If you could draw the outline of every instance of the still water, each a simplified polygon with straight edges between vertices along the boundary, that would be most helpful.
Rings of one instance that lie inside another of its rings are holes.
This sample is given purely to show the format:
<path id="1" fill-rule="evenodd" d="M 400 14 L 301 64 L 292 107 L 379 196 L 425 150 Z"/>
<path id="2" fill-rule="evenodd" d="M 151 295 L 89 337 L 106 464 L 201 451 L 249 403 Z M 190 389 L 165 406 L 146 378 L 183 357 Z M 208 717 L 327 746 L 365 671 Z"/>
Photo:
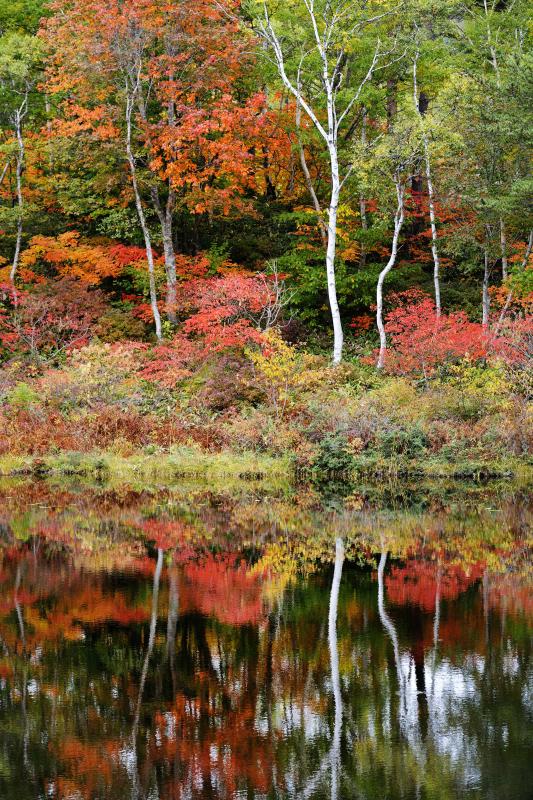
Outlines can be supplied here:
<path id="1" fill-rule="evenodd" d="M 299 798 L 313 800 L 459 798 L 528 800 L 533 796 L 533 675 L 531 645 L 533 615 L 530 516 L 526 492 L 423 492 L 400 501 L 357 494 L 326 507 L 312 491 L 262 493 L 251 489 L 234 496 L 187 487 L 148 492 L 124 488 L 70 488 L 20 484 L 0 487 L 0 797 L 4 800 L 138 800 Z"/>

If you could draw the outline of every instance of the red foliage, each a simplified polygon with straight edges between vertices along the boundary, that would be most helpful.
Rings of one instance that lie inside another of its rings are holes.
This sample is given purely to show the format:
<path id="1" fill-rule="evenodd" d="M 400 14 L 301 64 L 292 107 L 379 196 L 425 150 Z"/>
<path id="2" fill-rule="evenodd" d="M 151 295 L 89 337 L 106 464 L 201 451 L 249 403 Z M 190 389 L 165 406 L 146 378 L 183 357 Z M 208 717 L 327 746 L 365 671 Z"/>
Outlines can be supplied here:
<path id="1" fill-rule="evenodd" d="M 482 566 L 474 565 L 467 574 L 460 565 L 440 565 L 434 561 L 411 560 L 404 566 L 393 566 L 390 573 L 386 579 L 387 592 L 389 600 L 394 603 L 400 605 L 410 604 L 419 606 L 428 613 L 435 610 L 437 595 L 442 600 L 454 600 L 471 585 L 481 577 L 483 570 Z"/>
<path id="2" fill-rule="evenodd" d="M 397 374 L 418 374 L 426 376 L 432 374 L 440 365 L 468 357 L 474 361 L 487 357 L 489 341 L 485 330 L 481 324 L 470 322 L 464 312 L 453 312 L 437 317 L 434 302 L 430 297 L 426 298 L 397 307 L 386 316 L 386 330 L 390 338 L 390 344 L 386 360 L 387 371 Z"/>
<path id="3" fill-rule="evenodd" d="M 264 276 L 244 271 L 231 271 L 223 275 L 189 282 L 182 296 L 182 304 L 194 310 L 184 324 L 184 329 L 186 333 L 201 337 L 206 352 L 216 352 L 231 347 L 238 347 L 262 340 L 258 325 L 262 311 L 273 301 L 273 293 Z"/>
<path id="4" fill-rule="evenodd" d="M 103 294 L 96 290 L 90 290 L 87 285 L 81 281 L 68 278 L 63 278 L 38 285 L 32 293 L 18 291 L 10 285 L 1 285 L 0 290 L 0 301 L 4 301 L 0 308 L 0 341 L 9 351 L 29 354 L 33 357 L 53 356 L 76 347 L 81 347 L 90 340 L 92 326 L 105 309 Z"/>
<path id="5" fill-rule="evenodd" d="M 189 563 L 184 566 L 184 584 L 181 601 L 183 609 L 198 610 L 207 615 L 212 615 L 221 621 L 234 625 L 245 624 L 257 624 L 263 619 L 265 611 L 261 594 L 263 575 L 255 573 L 250 574 L 246 564 L 235 554 L 225 554 L 217 556 L 209 554 L 201 563 Z"/>
<path id="6" fill-rule="evenodd" d="M 150 350 L 139 372 L 139 376 L 144 379 L 161 385 L 167 388 L 173 388 L 177 383 L 190 374 L 190 367 L 198 358 L 200 348 L 183 334 L 177 333 L 169 343 L 158 345 Z"/>
<path id="7" fill-rule="evenodd" d="M 356 331 L 367 331 L 372 327 L 374 323 L 374 319 L 371 315 L 367 314 L 363 314 L 353 318 L 349 326 Z"/>

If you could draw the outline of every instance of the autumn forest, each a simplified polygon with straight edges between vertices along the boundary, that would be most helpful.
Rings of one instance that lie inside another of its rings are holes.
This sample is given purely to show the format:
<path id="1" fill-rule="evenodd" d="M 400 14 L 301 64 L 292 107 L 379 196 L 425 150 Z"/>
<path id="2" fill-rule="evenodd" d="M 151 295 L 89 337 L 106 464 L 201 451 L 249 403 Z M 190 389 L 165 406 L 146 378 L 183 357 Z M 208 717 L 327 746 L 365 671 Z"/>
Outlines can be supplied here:
<path id="1" fill-rule="evenodd" d="M 532 539 L 533 180 L 531 175 L 533 58 L 530 2 L 518 0 L 0 0 L 0 799 L 18 800 L 530 800 L 533 782 Z"/>

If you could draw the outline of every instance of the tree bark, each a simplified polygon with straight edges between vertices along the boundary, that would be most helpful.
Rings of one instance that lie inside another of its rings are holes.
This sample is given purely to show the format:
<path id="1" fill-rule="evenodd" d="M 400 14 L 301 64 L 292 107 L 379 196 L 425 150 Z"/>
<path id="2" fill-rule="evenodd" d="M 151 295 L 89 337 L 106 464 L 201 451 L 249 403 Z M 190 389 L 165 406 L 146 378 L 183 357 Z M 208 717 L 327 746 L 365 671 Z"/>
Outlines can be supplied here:
<path id="1" fill-rule="evenodd" d="M 17 223 L 16 239 L 14 255 L 10 271 L 10 282 L 14 284 L 20 258 L 23 229 L 23 208 L 24 204 L 22 190 L 22 177 L 24 168 L 25 152 L 25 147 L 22 132 L 22 121 L 26 112 L 28 98 L 26 93 L 22 105 L 15 112 L 14 120 L 17 143 L 16 170 L 16 189 L 18 210 Z"/>
<path id="2" fill-rule="evenodd" d="M 318 218 L 319 229 L 323 246 L 326 247 L 327 243 L 327 229 L 323 219 L 322 210 L 314 188 L 307 162 L 304 148 L 300 133 L 301 111 L 301 105 L 297 100 L 296 107 L 296 116 L 295 120 L 299 149 L 300 162 L 306 185 L 308 191 Z"/>
<path id="3" fill-rule="evenodd" d="M 340 18 L 327 7 L 324 16 L 325 31 L 320 32 L 314 4 L 305 2 L 321 67 L 319 77 L 326 102 L 327 116 L 327 125 L 321 122 L 320 117 L 301 92 L 300 73 L 301 63 L 295 82 L 287 76 L 285 58 L 280 41 L 272 26 L 266 2 L 263 7 L 265 16 L 264 22 L 259 24 L 259 32 L 274 51 L 280 79 L 309 117 L 327 146 L 331 172 L 331 187 L 328 214 L 326 253 L 326 268 L 328 295 L 333 325 L 334 340 L 333 351 L 333 364 L 338 365 L 342 359 L 343 341 L 343 333 L 337 297 L 335 267 L 337 214 L 341 188 L 351 172 L 349 167 L 341 181 L 339 172 L 338 153 L 338 136 L 341 125 L 359 98 L 363 88 L 371 79 L 380 55 L 379 39 L 372 61 L 366 74 L 355 92 L 342 111 L 338 108 L 337 93 L 342 77 L 342 71 L 346 63 L 346 54 L 341 45 L 335 54 L 331 53 L 332 41 L 336 40 L 334 34 Z M 336 64 L 331 70 L 331 63 Z"/>
<path id="4" fill-rule="evenodd" d="M 177 283 L 175 255 L 173 237 L 173 217 L 176 201 L 176 194 L 172 188 L 169 179 L 167 200 L 164 208 L 161 202 L 156 176 L 150 188 L 150 194 L 153 206 L 160 222 L 163 245 L 166 279 L 166 311 L 168 321 L 173 324 L 177 324 L 176 305 L 177 301 L 176 288 Z M 146 127 L 148 149 L 153 149 L 152 142 L 149 132 L 149 123 L 145 99 L 139 88 L 137 95 L 137 106 L 142 120 Z M 174 105 L 171 101 L 168 105 L 168 116 L 169 124 L 173 124 L 175 117 Z"/>
<path id="5" fill-rule="evenodd" d="M 488 328 L 489 323 L 490 301 L 489 289 L 490 271 L 490 264 L 488 248 L 484 248 L 484 273 L 482 289 L 482 324 L 484 328 Z"/>
<path id="6" fill-rule="evenodd" d="M 366 199 L 363 193 L 360 193 L 359 200 L 359 207 L 361 228 L 364 233 L 368 230 L 368 225 L 366 205 Z M 361 139 L 361 143 L 364 149 L 366 146 L 367 140 L 366 131 L 367 115 L 366 108 L 363 108 L 362 117 Z M 366 243 L 363 238 L 361 245 L 359 264 L 360 269 L 363 269 L 366 265 Z"/>
<path id="7" fill-rule="evenodd" d="M 427 185 L 430 222 L 432 239 L 431 248 L 434 266 L 434 287 L 436 314 L 440 318 L 441 312 L 440 271 L 440 261 L 438 251 L 438 242 L 434 196 L 434 190 L 432 178 L 428 136 L 422 128 L 422 136 L 424 152 L 425 168 L 425 173 Z M 413 62 L 413 83 L 414 101 L 415 109 L 419 116 L 423 125 L 423 117 L 428 105 L 427 98 L 422 104 L 422 95 L 418 96 L 417 73 L 417 69 L 418 51 Z"/>
<path id="8" fill-rule="evenodd" d="M 126 109 L 126 150 L 131 176 L 136 208 L 145 243 L 145 248 L 148 266 L 150 302 L 155 326 L 155 330 L 158 341 L 162 341 L 161 319 L 157 303 L 157 293 L 156 289 L 154 260 L 150 232 L 147 224 L 137 180 L 136 163 L 131 144 L 132 134 L 132 115 L 135 96 L 138 90 L 139 80 L 137 75 L 137 81 L 130 90 L 129 84 L 127 88 Z"/>
<path id="9" fill-rule="evenodd" d="M 176 262 L 173 238 L 173 214 L 175 203 L 175 194 L 173 189 L 169 185 L 167 201 L 164 209 L 160 200 L 158 188 L 153 186 L 150 192 L 152 198 L 152 202 L 160 223 L 162 235 L 166 278 L 166 306 L 167 318 L 174 326 L 177 322 L 177 285 Z"/>
<path id="10" fill-rule="evenodd" d="M 502 280 L 505 281 L 508 275 L 508 264 L 507 249 L 506 232 L 504 219 L 500 217 L 500 241 L 501 253 L 502 275 Z"/>
<path id="11" fill-rule="evenodd" d="M 398 174 L 395 179 L 396 192 L 397 196 L 397 207 L 394 222 L 394 230 L 390 258 L 386 265 L 379 275 L 376 293 L 376 320 L 380 338 L 380 348 L 377 363 L 377 369 L 382 369 L 384 365 L 385 356 L 387 344 L 386 334 L 383 322 L 382 314 L 383 308 L 383 286 L 385 278 L 396 262 L 397 257 L 399 237 L 403 225 L 404 217 L 404 187 L 402 186 L 400 177 Z"/>
<path id="12" fill-rule="evenodd" d="M 513 298 L 513 290 L 511 289 L 508 293 L 506 300 L 502 308 L 494 334 L 497 335 L 504 320 L 506 314 Z M 530 230 L 528 242 L 523 260 L 521 266 L 521 270 L 524 270 L 527 266 L 529 258 L 533 249 L 533 229 Z"/>
<path id="13" fill-rule="evenodd" d="M 343 331 L 340 316 L 336 288 L 335 265 L 337 216 L 340 191 L 340 181 L 336 146 L 333 142 L 329 150 L 331 167 L 332 184 L 328 216 L 327 246 L 326 253 L 326 264 L 328 295 L 334 333 L 333 364 L 337 365 L 341 362 L 343 345 Z"/>

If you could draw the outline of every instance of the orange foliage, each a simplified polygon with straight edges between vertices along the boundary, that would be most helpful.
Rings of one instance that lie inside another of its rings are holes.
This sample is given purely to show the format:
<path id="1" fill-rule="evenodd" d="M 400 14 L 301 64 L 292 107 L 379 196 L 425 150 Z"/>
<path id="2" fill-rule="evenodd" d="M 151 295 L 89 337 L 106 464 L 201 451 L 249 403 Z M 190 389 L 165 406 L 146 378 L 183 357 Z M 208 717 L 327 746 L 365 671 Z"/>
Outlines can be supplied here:
<path id="1" fill-rule="evenodd" d="M 115 278 L 121 273 L 124 263 L 132 263 L 133 255 L 128 261 L 124 261 L 123 250 L 138 250 L 138 248 L 126 248 L 119 246 L 109 247 L 105 245 L 92 243 L 83 241 L 79 233 L 74 230 L 60 235 L 56 238 L 45 236 L 35 236 L 31 239 L 29 247 L 23 253 L 21 257 L 21 267 L 28 269 L 42 264 L 52 269 L 55 275 L 62 277 L 76 278 L 89 285 L 96 285 L 106 278 Z"/>

